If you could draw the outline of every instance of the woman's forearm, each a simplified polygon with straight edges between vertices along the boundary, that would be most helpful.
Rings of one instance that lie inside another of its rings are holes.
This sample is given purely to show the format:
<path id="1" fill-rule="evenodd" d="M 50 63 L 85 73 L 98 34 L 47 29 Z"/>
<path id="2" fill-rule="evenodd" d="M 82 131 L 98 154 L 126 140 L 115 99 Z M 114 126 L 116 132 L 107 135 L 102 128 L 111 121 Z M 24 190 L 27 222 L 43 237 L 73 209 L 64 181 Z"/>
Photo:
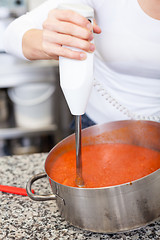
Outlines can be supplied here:
<path id="1" fill-rule="evenodd" d="M 23 16 L 16 20 L 11 24 L 6 32 L 5 38 L 7 43 L 6 46 L 6 51 L 21 57 L 25 57 L 26 59 L 33 60 L 53 59 L 55 60 L 59 59 L 59 56 L 80 60 L 84 60 L 86 57 L 86 52 L 93 52 L 95 48 L 94 44 L 91 42 L 93 38 L 92 28 L 95 33 L 100 33 L 101 31 L 98 25 L 94 24 L 93 26 L 86 18 L 71 10 L 65 10 L 53 9 L 49 11 L 49 12 L 45 20 L 41 22 L 40 26 L 35 26 L 35 15 L 33 19 L 33 12 Z M 81 49 L 81 51 L 77 51 L 73 50 L 69 47 Z M 12 41 L 10 36 L 12 36 L 13 41 Z"/>
<path id="2" fill-rule="evenodd" d="M 23 54 L 26 58 L 30 60 L 41 59 L 53 59 L 57 60 L 61 56 L 74 59 L 82 60 L 86 58 L 86 55 L 84 51 L 89 52 L 95 51 L 95 46 L 91 41 L 93 38 L 92 28 L 92 24 L 84 17 L 75 12 L 70 10 L 66 10 L 53 9 L 49 13 L 46 19 L 42 25 L 42 30 L 35 29 L 31 29 L 24 33 L 22 41 L 22 50 Z M 100 29 L 95 23 L 93 27 L 96 33 L 100 33 Z M 83 51 L 76 51 L 64 46 L 67 46 L 81 49 Z"/>
<path id="3" fill-rule="evenodd" d="M 30 60 L 39 59 L 57 59 L 61 56 L 74 59 L 82 60 L 86 58 L 85 52 L 91 51 L 92 53 L 95 49 L 95 45 L 90 41 L 93 39 L 92 26 L 87 19 L 72 11 L 68 10 L 61 10 L 57 9 L 58 4 L 64 1 L 60 0 L 48 0 L 41 5 L 36 9 L 18 18 L 11 23 L 7 28 L 4 35 L 4 45 L 5 51 L 18 57 L 25 58 Z M 95 23 L 93 26 L 93 31 L 100 34 L 101 30 Z M 64 46 L 81 49 L 83 51 L 73 51 L 69 48 L 63 47 Z M 81 0 L 76 0 L 81 3 Z"/>

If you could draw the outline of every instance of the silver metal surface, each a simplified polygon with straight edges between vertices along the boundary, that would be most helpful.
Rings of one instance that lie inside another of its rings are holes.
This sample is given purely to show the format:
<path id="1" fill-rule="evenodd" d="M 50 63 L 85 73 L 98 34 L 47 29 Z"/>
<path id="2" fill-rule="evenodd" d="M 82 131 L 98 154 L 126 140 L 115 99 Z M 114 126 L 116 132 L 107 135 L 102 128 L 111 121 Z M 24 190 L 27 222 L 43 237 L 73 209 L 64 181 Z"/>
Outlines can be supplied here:
<path id="1" fill-rule="evenodd" d="M 82 160 L 81 145 L 82 145 L 81 142 L 81 116 L 77 115 L 76 117 L 75 115 L 75 132 L 76 148 L 76 178 L 75 182 L 76 180 L 76 185 L 79 187 L 83 187 L 84 185 L 84 181 L 82 175 Z"/>
<path id="2" fill-rule="evenodd" d="M 35 176 L 34 176 L 28 180 L 30 181 L 27 182 L 26 189 L 27 193 L 31 199 L 36 201 L 51 200 L 56 200 L 56 196 L 52 194 L 50 194 L 46 196 L 47 195 L 43 196 L 43 195 L 40 196 L 32 193 L 31 188 L 33 183 L 38 180 L 42 178 L 47 177 L 47 174 L 43 172 L 43 173 L 38 174 Z"/>
<path id="3" fill-rule="evenodd" d="M 39 60 L 31 62 L 29 61 L 22 60 L 18 58 L 5 53 L 1 53 L 0 56 L 0 64 L 1 62 L 0 69 L 0 88 L 8 88 L 13 87 L 27 83 L 36 82 L 44 82 L 44 79 L 48 82 L 56 83 L 59 79 L 59 71 L 58 62 L 54 60 L 46 61 L 39 61 Z M 8 66 L 10 66 L 9 70 Z"/>
<path id="4" fill-rule="evenodd" d="M 126 231 L 139 228 L 155 220 L 160 218 L 160 169 L 149 175 L 133 182 L 115 186 L 103 188 L 74 188 L 59 184 L 52 180 L 49 176 L 50 169 L 53 162 L 60 155 L 75 148 L 74 139 L 74 135 L 72 135 L 62 141 L 53 148 L 49 154 L 45 162 L 45 170 L 49 178 L 49 180 L 53 193 L 57 196 L 56 200 L 61 216 L 73 225 L 83 229 L 89 230 L 95 232 L 112 233 Z M 103 143 L 115 143 L 132 144 L 149 148 L 160 151 L 160 123 L 148 121 L 122 121 L 93 126 L 82 131 L 82 145 L 87 145 Z"/>
<path id="5" fill-rule="evenodd" d="M 53 133 L 53 134 L 56 133 L 57 129 L 57 125 L 55 124 L 50 125 L 45 127 L 37 128 L 28 128 L 12 126 L 10 128 L 9 123 L 7 127 L 7 124 L 0 124 L 0 139 L 13 139 L 22 137 L 27 136 L 44 136 Z"/>

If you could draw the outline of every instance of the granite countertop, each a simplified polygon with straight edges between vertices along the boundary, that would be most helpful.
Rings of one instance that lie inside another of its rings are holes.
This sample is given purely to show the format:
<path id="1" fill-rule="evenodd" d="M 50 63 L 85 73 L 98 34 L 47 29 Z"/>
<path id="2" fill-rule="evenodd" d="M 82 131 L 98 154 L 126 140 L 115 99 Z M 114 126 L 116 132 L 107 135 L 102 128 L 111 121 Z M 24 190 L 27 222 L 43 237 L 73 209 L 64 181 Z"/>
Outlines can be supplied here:
<path id="1" fill-rule="evenodd" d="M 54 239 L 57 240 L 86 239 L 99 240 L 103 239 L 138 240 L 144 239 L 145 240 L 160 240 L 160 221 L 155 222 L 146 227 L 133 231 L 127 233 L 115 234 L 110 235 L 106 234 L 93 233 L 88 231 L 82 230 L 72 226 L 63 219 L 61 218 L 55 201 L 39 202 L 32 201 L 28 196 L 24 196 L 5 193 L 0 192 L 0 207 L 1 211 L 0 216 L 0 240 L 14 239 L 15 240 L 50 240 Z M 18 156 L 4 157 L 0 157 L 0 185 L 7 185 L 25 188 L 27 180 L 34 175 L 44 171 L 44 164 L 47 154 L 38 154 Z M 42 179 L 34 183 L 34 190 L 45 194 L 51 191 L 49 184 L 47 179 Z"/>

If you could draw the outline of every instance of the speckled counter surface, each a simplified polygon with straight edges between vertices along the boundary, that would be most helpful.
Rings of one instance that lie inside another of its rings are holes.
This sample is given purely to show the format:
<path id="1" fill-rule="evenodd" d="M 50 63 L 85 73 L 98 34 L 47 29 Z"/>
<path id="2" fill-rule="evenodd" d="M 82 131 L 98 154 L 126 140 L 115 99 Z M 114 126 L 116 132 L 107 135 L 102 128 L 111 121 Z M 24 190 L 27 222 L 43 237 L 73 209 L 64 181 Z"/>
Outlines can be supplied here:
<path id="1" fill-rule="evenodd" d="M 0 240 L 14 239 L 15 240 L 53 240 L 51 239 L 60 240 L 77 240 L 90 239 L 95 240 L 108 239 L 113 240 L 111 239 L 130 240 L 128 239 L 138 240 L 142 239 L 147 240 L 151 239 L 156 240 L 160 240 L 160 221 L 152 223 L 152 224 L 139 230 L 128 232 L 130 233 L 114 234 L 110 235 L 106 234 L 99 234 L 81 230 L 72 226 L 63 219 L 61 218 L 58 210 L 55 201 L 41 202 L 37 202 L 30 200 L 28 196 L 23 196 L 5 193 L 0 192 Z M 44 171 L 44 164 L 47 154 L 35 154 L 31 155 L 6 157 L 0 157 L 0 184 L 20 187 L 25 188 L 27 180 L 32 176 L 36 174 Z M 40 179 L 34 185 L 34 190 L 40 193 L 47 193 L 51 190 L 47 179 Z"/>

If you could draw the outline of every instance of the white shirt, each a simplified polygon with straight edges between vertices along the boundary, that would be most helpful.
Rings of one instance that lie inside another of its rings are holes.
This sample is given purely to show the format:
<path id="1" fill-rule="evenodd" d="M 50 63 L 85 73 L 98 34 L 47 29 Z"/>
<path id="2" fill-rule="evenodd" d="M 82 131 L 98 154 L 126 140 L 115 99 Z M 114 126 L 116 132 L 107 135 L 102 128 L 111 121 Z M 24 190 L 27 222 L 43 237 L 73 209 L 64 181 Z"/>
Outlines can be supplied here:
<path id="1" fill-rule="evenodd" d="M 23 35 L 27 30 L 35 28 L 41 29 L 44 21 L 47 17 L 48 12 L 53 8 L 57 7 L 60 2 L 85 3 L 94 8 L 96 21 L 103 31 L 100 35 L 95 35 L 95 42 L 96 48 L 94 64 L 94 77 L 98 84 L 93 89 L 88 104 L 86 112 L 91 119 L 97 123 L 102 123 L 106 122 L 133 118 L 137 119 L 150 116 L 152 121 L 152 116 L 160 116 L 160 29 L 160 21 L 152 18 L 145 14 L 136 0 L 52 0 L 48 0 L 36 9 L 14 21 L 8 28 L 5 35 L 5 48 L 7 52 L 11 53 L 24 58 L 22 51 L 22 39 Z"/>

